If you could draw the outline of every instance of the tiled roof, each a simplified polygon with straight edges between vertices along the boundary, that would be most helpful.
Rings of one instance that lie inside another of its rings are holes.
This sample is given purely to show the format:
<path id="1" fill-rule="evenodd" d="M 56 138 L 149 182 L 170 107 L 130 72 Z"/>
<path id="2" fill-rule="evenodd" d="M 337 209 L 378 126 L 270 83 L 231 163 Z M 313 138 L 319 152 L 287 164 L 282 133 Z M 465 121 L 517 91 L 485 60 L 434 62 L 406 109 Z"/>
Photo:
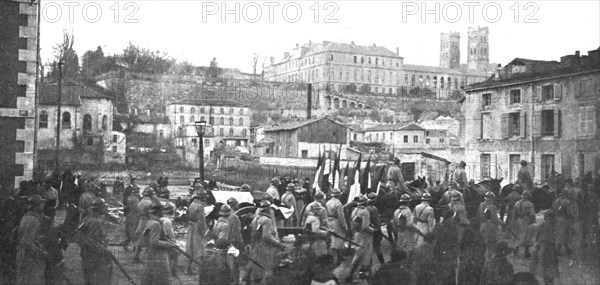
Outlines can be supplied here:
<path id="1" fill-rule="evenodd" d="M 58 88 L 57 84 L 41 84 L 40 86 L 39 105 L 58 105 Z M 74 89 L 66 88 L 62 88 L 61 105 L 68 106 L 80 106 L 81 102 L 79 94 L 76 93 Z"/>
<path id="2" fill-rule="evenodd" d="M 327 117 L 320 117 L 322 118 L 317 118 L 308 120 L 298 121 L 280 124 L 273 125 L 270 127 L 265 128 L 265 132 L 283 131 L 287 131 L 294 130 L 299 128 L 316 122 L 322 120 L 328 120 L 334 123 L 344 127 L 349 128 L 348 127 L 333 120 Z"/>
<path id="3" fill-rule="evenodd" d="M 404 69 L 407 71 L 412 71 L 430 73 L 437 73 L 450 74 L 468 76 L 476 76 L 487 77 L 489 72 L 475 70 L 471 70 L 464 68 L 459 69 L 445 68 L 435 66 L 415 65 L 409 64 L 404 64 Z"/>
<path id="4" fill-rule="evenodd" d="M 351 53 L 368 55 L 379 56 L 394 57 L 401 58 L 400 56 L 386 48 L 381 46 L 367 46 L 344 43 L 332 42 L 324 42 L 321 48 L 325 51 L 330 51 L 347 53 Z"/>

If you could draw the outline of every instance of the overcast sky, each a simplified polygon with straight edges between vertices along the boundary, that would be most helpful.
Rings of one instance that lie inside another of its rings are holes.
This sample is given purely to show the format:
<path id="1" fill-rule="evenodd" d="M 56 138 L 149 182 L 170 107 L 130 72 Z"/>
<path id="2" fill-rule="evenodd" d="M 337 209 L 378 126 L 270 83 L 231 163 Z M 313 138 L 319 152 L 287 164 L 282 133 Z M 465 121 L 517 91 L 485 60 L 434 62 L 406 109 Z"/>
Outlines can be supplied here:
<path id="1" fill-rule="evenodd" d="M 294 48 L 297 43 L 331 41 L 383 46 L 395 52 L 397 46 L 406 63 L 438 66 L 439 62 L 440 32 L 456 31 L 461 33 L 461 62 L 466 63 L 467 30 L 469 26 L 489 26 L 490 62 L 505 64 L 516 57 L 547 60 L 560 60 L 561 56 L 580 50 L 583 55 L 600 46 L 600 1 L 535 1 L 528 5 L 523 1 L 473 1 L 469 2 L 419 1 L 318 1 L 273 1 L 269 2 L 215 1 L 116 1 L 112 0 L 92 1 L 42 1 L 41 43 L 42 61 L 49 61 L 52 57 L 52 47 L 61 40 L 64 28 L 74 33 L 76 50 L 81 60 L 85 51 L 101 46 L 106 54 L 119 53 L 131 42 L 150 49 L 163 51 L 179 60 L 186 60 L 196 65 L 207 65 L 214 56 L 221 67 L 236 67 L 246 72 L 252 72 L 252 60 L 254 52 L 260 54 L 259 69 L 263 61 L 268 64 L 270 55 L 280 59 L 284 51 Z M 228 10 L 235 10 L 235 3 L 239 5 L 239 18 L 236 23 L 235 14 L 223 15 L 223 2 Z M 423 8 L 433 11 L 424 15 Z M 89 2 L 86 13 L 83 8 Z M 69 20 L 70 6 L 73 12 Z"/>

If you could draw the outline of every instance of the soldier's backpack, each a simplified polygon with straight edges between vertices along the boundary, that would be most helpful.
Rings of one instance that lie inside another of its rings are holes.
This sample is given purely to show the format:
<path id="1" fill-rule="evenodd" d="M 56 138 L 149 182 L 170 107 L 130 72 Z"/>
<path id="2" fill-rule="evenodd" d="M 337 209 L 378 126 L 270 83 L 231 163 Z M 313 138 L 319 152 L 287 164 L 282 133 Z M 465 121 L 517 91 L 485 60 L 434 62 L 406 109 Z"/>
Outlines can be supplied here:
<path id="1" fill-rule="evenodd" d="M 362 217 L 355 217 L 355 218 L 352 223 L 352 227 L 353 231 L 358 232 L 362 231 Z"/>

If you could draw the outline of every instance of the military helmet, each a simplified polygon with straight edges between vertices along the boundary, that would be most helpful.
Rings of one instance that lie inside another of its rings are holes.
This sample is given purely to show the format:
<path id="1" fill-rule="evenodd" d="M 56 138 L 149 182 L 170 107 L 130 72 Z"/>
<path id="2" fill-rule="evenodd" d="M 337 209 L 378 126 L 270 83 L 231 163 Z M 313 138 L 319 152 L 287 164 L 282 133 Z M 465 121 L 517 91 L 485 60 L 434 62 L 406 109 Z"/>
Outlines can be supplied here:
<path id="1" fill-rule="evenodd" d="M 325 198 L 325 194 L 323 192 L 319 191 L 315 194 L 314 198 L 318 200 L 323 199 Z"/>
<path id="2" fill-rule="evenodd" d="M 532 196 L 531 192 L 529 191 L 524 191 L 522 195 L 522 197 L 526 199 L 530 199 Z"/>
<path id="3" fill-rule="evenodd" d="M 235 197 L 232 197 L 230 198 L 226 201 L 227 205 L 231 206 L 239 204 L 238 203 L 237 199 L 233 198 Z"/>
<path id="4" fill-rule="evenodd" d="M 243 184 L 241 188 L 243 190 L 241 191 L 248 192 L 252 189 L 251 188 L 248 184 Z"/>
<path id="5" fill-rule="evenodd" d="M 230 206 L 228 205 L 222 205 L 220 211 L 219 210 L 219 215 L 223 216 L 227 216 L 231 214 L 232 212 L 232 210 Z"/>
<path id="6" fill-rule="evenodd" d="M 424 201 L 430 201 L 431 199 L 431 195 L 428 193 L 424 193 L 423 195 L 422 193 L 421 200 Z"/>
<path id="7" fill-rule="evenodd" d="M 335 188 L 331 191 L 331 195 L 334 196 L 338 196 L 342 194 L 342 193 L 339 188 Z"/>
<path id="8" fill-rule="evenodd" d="M 271 205 L 271 201 L 270 203 L 268 200 L 264 200 L 260 202 L 259 207 L 264 210 L 267 209 L 269 209 Z"/>
<path id="9" fill-rule="evenodd" d="M 403 194 L 400 198 L 399 202 L 403 203 L 410 202 L 411 200 L 410 196 L 407 194 Z"/>
<path id="10" fill-rule="evenodd" d="M 280 183 L 280 180 L 276 177 L 275 177 L 271 179 L 271 184 L 276 184 Z"/>
<path id="11" fill-rule="evenodd" d="M 451 194 L 452 201 L 453 200 L 459 200 L 461 196 L 461 193 L 457 191 L 453 191 Z"/>
<path id="12" fill-rule="evenodd" d="M 143 191 L 143 195 L 148 197 L 154 195 L 154 190 L 150 187 L 146 187 Z"/>
<path id="13" fill-rule="evenodd" d="M 458 187 L 458 185 L 456 181 L 450 181 L 448 185 L 450 187 Z"/>
<path id="14" fill-rule="evenodd" d="M 360 195 L 362 196 L 357 197 L 357 201 L 358 205 L 363 205 L 367 203 L 368 202 L 368 198 L 363 195 Z"/>
<path id="15" fill-rule="evenodd" d="M 495 198 L 495 194 L 491 191 L 489 191 L 485 194 L 485 198 L 489 198 L 491 199 Z"/>
<path id="16" fill-rule="evenodd" d="M 150 208 L 149 211 L 149 213 L 157 214 L 162 212 L 164 208 L 163 207 L 160 203 L 153 203 Z"/>
<path id="17" fill-rule="evenodd" d="M 368 194 L 367 197 L 369 200 L 373 200 L 377 199 L 377 194 L 373 192 L 372 192 Z"/>
<path id="18" fill-rule="evenodd" d="M 292 183 L 288 183 L 286 187 L 286 191 L 294 191 L 295 189 L 295 185 Z"/>

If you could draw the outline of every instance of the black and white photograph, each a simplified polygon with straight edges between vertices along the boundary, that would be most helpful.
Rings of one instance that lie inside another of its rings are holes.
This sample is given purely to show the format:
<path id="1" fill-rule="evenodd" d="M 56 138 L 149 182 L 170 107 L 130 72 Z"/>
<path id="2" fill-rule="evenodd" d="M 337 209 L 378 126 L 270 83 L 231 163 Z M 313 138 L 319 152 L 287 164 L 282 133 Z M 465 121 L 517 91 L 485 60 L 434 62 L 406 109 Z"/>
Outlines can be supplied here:
<path id="1" fill-rule="evenodd" d="M 462 1 L 275 0 L 269 1 L 137 0 L 0 0 L 0 285 L 555 285 L 600 285 L 600 1 Z"/>

